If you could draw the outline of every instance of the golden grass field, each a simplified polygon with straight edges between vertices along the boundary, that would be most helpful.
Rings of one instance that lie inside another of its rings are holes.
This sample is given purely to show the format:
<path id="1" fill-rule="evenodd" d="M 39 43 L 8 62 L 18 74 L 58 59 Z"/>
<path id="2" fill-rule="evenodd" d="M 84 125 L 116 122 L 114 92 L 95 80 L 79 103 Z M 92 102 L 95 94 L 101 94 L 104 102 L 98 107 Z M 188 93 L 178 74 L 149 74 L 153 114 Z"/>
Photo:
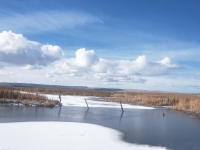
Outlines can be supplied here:
<path id="1" fill-rule="evenodd" d="M 199 115 L 200 115 L 200 95 L 198 94 L 191 94 L 175 93 L 171 93 L 149 92 L 116 92 L 114 97 L 107 97 L 105 98 L 106 100 L 129 103 L 133 104 L 149 106 L 171 106 L 172 109 L 177 110 L 186 111 L 184 112 L 193 113 Z"/>
<path id="2" fill-rule="evenodd" d="M 18 91 L 24 91 L 32 93 L 56 94 L 65 95 L 69 95 L 90 96 L 95 96 L 100 97 L 105 100 L 126 103 L 141 105 L 150 106 L 171 106 L 171 109 L 184 111 L 186 112 L 195 114 L 200 115 L 200 94 L 187 94 L 181 93 L 149 92 L 135 92 L 117 91 L 113 91 L 91 90 L 85 90 L 61 89 L 41 88 L 37 88 L 15 87 L 0 87 L 0 103 L 3 103 L 3 99 L 11 99 L 17 101 L 19 101 L 28 106 L 34 102 L 43 103 L 47 106 L 54 106 L 52 105 L 56 103 L 60 103 L 58 101 L 50 100 L 49 100 L 45 97 L 40 95 L 36 96 L 36 94 L 29 94 L 17 92 Z"/>
<path id="3" fill-rule="evenodd" d="M 60 102 L 56 100 L 50 100 L 46 97 L 39 94 L 35 94 L 25 93 L 20 92 L 11 88 L 4 87 L 0 87 L 0 103 L 9 103 L 22 104 L 26 106 L 39 106 L 50 107 L 54 107 L 56 105 L 60 105 Z"/>

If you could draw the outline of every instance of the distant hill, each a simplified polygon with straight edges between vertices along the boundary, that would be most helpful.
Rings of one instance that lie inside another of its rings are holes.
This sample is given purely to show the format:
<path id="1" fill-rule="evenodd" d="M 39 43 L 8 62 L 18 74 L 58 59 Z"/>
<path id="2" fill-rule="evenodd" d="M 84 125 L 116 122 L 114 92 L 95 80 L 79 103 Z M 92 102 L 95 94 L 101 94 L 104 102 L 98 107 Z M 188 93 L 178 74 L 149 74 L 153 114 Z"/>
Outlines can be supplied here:
<path id="1" fill-rule="evenodd" d="M 64 89 L 88 89 L 88 87 L 86 86 L 69 86 L 53 85 L 38 84 L 26 83 L 12 83 L 4 82 L 0 82 L 0 86 L 4 86 L 17 87 L 22 87 L 37 88 L 49 88 Z"/>
<path id="2" fill-rule="evenodd" d="M 22 87 L 35 88 L 47 88 L 62 89 L 72 89 L 87 90 L 96 90 L 111 91 L 122 91 L 122 89 L 106 88 L 92 88 L 85 86 L 70 86 L 54 85 L 50 85 L 40 84 L 24 83 L 14 83 L 4 82 L 0 82 L 0 86 L 18 87 Z"/>

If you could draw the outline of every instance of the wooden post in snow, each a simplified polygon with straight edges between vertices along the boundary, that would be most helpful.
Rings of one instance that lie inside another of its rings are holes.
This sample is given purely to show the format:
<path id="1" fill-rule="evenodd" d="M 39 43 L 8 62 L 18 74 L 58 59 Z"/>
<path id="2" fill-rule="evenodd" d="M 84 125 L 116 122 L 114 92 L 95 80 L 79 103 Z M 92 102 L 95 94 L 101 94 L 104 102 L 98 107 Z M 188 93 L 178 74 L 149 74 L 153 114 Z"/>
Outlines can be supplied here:
<path id="1" fill-rule="evenodd" d="M 88 109 L 89 109 L 88 103 L 87 102 L 85 98 L 85 100 L 86 104 Z"/>
<path id="2" fill-rule="evenodd" d="M 61 101 L 61 95 L 59 95 L 60 103 Z"/>
<path id="3" fill-rule="evenodd" d="M 36 93 L 37 101 L 38 99 L 38 93 Z"/>
<path id="4" fill-rule="evenodd" d="M 121 106 L 122 112 L 124 112 L 121 101 L 120 100 L 120 104 Z"/>

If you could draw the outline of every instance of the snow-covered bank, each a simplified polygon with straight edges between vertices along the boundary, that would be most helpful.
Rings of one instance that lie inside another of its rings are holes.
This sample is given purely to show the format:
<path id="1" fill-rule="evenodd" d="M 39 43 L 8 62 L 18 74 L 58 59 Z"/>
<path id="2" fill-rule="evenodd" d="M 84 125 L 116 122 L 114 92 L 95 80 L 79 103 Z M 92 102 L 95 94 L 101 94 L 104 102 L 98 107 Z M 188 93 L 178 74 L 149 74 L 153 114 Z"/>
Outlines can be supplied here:
<path id="1" fill-rule="evenodd" d="M 119 108 L 121 107 L 119 103 L 114 102 L 102 101 L 96 101 L 91 99 L 94 99 L 94 97 L 82 96 L 75 96 L 63 95 L 61 96 L 62 98 L 62 102 L 61 102 L 63 106 L 72 106 L 83 107 L 87 107 L 85 102 L 85 98 L 86 99 L 89 106 L 90 107 L 104 107 L 115 108 Z M 123 104 L 123 108 L 141 109 L 156 109 L 152 107 L 143 106 L 133 105 L 127 104 Z M 50 99 L 59 100 L 59 99 L 58 95 L 54 95 L 46 94 L 44 95 L 46 96 Z"/>
<path id="2" fill-rule="evenodd" d="M 117 150 L 125 149 L 127 150 L 131 150 L 135 149 L 140 150 L 166 150 L 165 148 L 159 147 L 151 147 L 147 145 L 139 145 L 127 143 L 121 140 L 121 138 L 123 135 L 121 132 L 108 128 L 97 125 L 83 123 L 63 122 L 26 122 L 22 123 L 4 123 L 0 124 L 0 149 L 13 150 L 55 150 L 55 149 L 60 150 L 95 150 L 112 150 L 110 149 Z"/>

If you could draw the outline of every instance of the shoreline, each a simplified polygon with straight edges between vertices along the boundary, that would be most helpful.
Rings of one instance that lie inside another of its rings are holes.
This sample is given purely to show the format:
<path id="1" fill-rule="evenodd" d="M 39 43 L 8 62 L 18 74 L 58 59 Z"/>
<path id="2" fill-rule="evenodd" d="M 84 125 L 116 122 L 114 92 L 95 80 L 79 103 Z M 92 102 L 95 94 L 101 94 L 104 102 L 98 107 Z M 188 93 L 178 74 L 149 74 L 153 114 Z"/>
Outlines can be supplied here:
<path id="1" fill-rule="evenodd" d="M 10 105 L 32 107 L 49 107 L 51 108 L 56 107 L 60 107 L 62 106 L 62 102 L 60 102 L 57 100 L 43 100 L 43 101 L 24 99 L 26 100 L 12 99 L 8 99 L 2 98 L 4 99 L 0 99 L 0 105 Z M 119 102 L 117 103 L 123 102 L 122 105 L 125 104 L 125 105 L 127 104 L 144 107 L 162 107 L 168 109 L 179 111 L 181 111 L 194 116 L 200 117 L 200 113 L 198 112 L 193 112 L 188 110 L 184 110 L 177 108 L 173 106 L 169 106 L 155 105 L 150 105 L 140 104 L 124 100 L 123 101 L 116 99 L 114 98 L 116 97 L 106 97 L 108 98 L 103 97 L 99 97 L 100 99 L 100 100 L 108 102 Z M 73 95 L 61 95 L 64 96 L 75 96 Z M 79 95 L 79 96 L 84 97 L 86 96 L 83 96 Z M 77 94 L 76 96 L 78 96 Z"/>
<path id="2" fill-rule="evenodd" d="M 167 106 L 171 108 L 169 109 L 185 112 L 189 114 L 193 114 L 199 116 L 200 116 L 200 94 L 194 94 L 172 93 L 150 92 L 137 92 L 115 91 L 109 91 L 87 90 L 78 90 L 52 89 L 35 88 L 5 87 L 0 87 L 0 103 L 5 104 L 3 103 L 14 104 L 19 104 L 27 106 L 46 107 L 51 107 L 60 106 L 63 104 L 59 101 L 59 97 L 54 100 L 46 97 L 45 95 L 52 94 L 60 95 L 65 96 L 63 95 L 82 96 L 92 96 L 97 97 L 105 101 L 126 103 L 134 105 L 155 107 L 160 106 Z"/>
<path id="3" fill-rule="evenodd" d="M 146 104 L 148 105 L 142 104 L 140 104 L 124 100 L 122 101 L 118 100 L 110 99 L 110 96 L 109 99 L 105 98 L 101 98 L 105 101 L 110 102 L 120 102 L 118 103 L 123 102 L 123 104 L 128 104 L 140 106 L 151 107 L 162 107 L 168 109 L 179 111 L 184 112 L 188 114 L 200 117 L 200 112 L 196 112 L 190 111 L 186 109 L 180 109 L 173 106 L 169 106 L 157 105 L 152 105 L 148 104 L 150 105 Z"/>
<path id="4" fill-rule="evenodd" d="M 32 107 L 51 107 L 62 106 L 62 104 L 57 100 L 32 100 L 26 99 L 22 100 L 18 99 L 8 99 L 2 98 L 4 99 L 0 99 L 0 104 L 13 105 L 18 105 Z"/>

